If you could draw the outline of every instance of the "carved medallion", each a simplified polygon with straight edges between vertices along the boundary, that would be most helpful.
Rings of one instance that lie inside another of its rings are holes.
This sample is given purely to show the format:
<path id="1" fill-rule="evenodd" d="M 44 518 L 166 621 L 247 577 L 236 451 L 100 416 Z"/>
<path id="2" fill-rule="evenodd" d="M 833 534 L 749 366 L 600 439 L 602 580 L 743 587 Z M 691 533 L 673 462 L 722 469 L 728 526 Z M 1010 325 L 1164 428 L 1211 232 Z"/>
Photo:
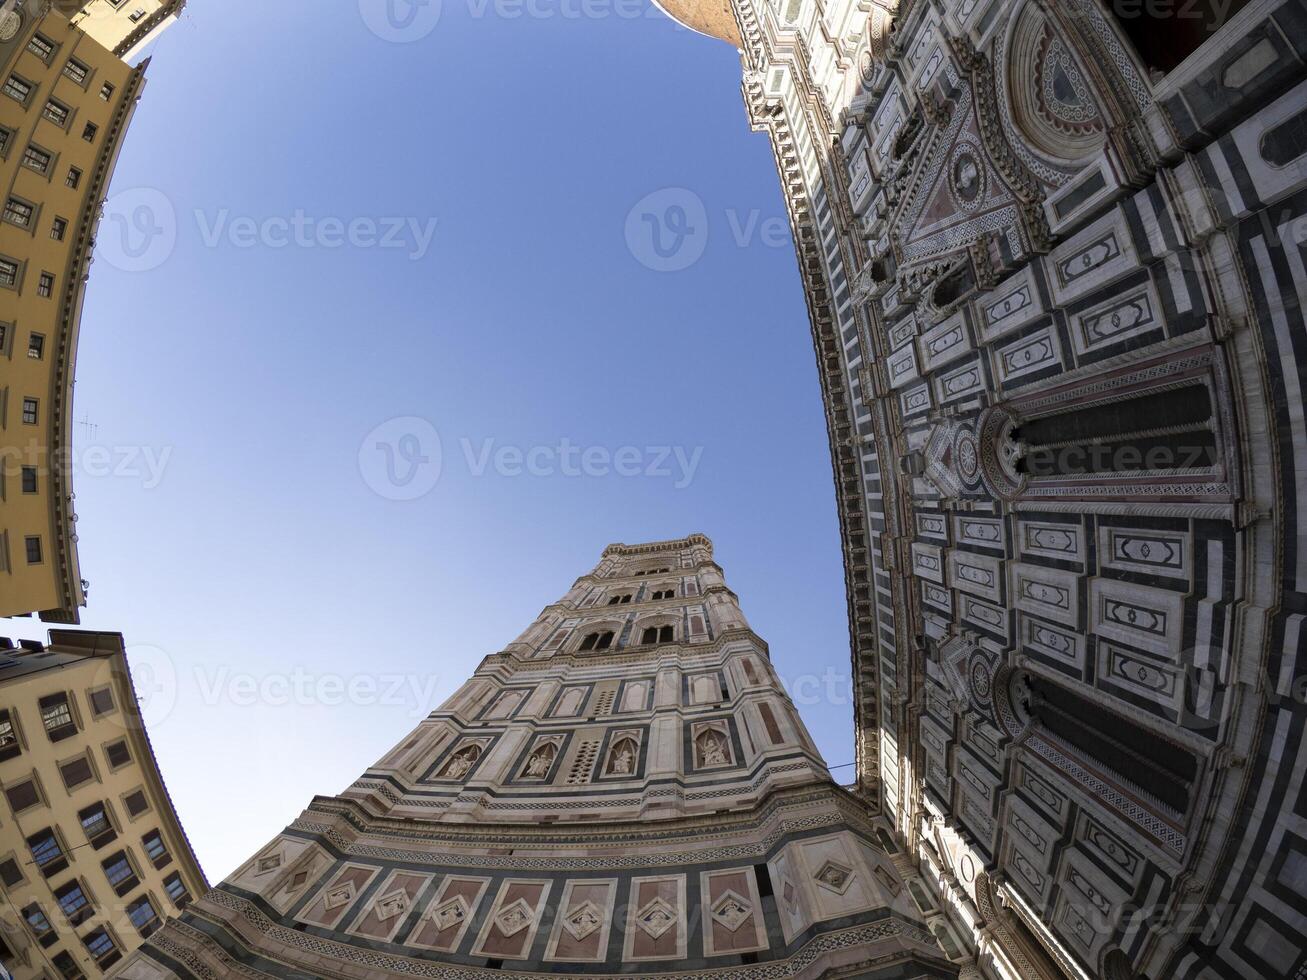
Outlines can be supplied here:
<path id="1" fill-rule="evenodd" d="M 653 939 L 658 939 L 676 924 L 675 909 L 661 897 L 656 897 L 639 910 L 636 917 L 636 924 Z"/>

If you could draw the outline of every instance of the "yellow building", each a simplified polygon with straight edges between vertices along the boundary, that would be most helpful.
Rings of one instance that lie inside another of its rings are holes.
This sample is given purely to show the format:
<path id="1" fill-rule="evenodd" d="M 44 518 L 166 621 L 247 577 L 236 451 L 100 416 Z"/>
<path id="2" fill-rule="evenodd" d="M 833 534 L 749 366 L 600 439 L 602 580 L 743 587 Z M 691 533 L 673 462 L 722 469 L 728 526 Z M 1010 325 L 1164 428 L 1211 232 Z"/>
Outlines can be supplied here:
<path id="1" fill-rule="evenodd" d="M 186 0 L 73 0 L 63 0 L 55 5 L 69 14 L 76 26 L 107 49 L 129 62 L 164 30 L 175 22 Z"/>
<path id="2" fill-rule="evenodd" d="M 134 69 L 54 9 L 46 13 L 31 2 L 0 12 L 0 238 L 0 490 L 0 617 L 38 612 L 47 621 L 75 624 L 86 593 L 78 562 L 69 459 L 72 391 L 81 309 L 98 214 L 143 81 L 144 65 Z"/>
<path id="3" fill-rule="evenodd" d="M 0 843 L 0 883 L 6 903 L 0 921 L 0 959 L 15 979 L 101 977 L 167 919 L 209 888 L 174 812 L 151 749 L 119 634 L 54 629 L 47 645 L 25 642 L 16 647 L 0 638 Z"/>

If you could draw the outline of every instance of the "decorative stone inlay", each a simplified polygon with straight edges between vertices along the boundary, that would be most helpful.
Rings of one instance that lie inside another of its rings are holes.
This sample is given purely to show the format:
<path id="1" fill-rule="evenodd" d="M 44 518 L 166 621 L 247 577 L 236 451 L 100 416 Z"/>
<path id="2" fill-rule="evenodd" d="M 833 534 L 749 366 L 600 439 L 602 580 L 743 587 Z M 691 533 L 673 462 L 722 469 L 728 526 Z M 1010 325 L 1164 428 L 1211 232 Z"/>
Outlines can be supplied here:
<path id="1" fill-rule="evenodd" d="M 587 901 L 575 907 L 563 918 L 562 925 L 565 931 L 577 941 L 583 940 L 600 928 L 602 921 L 602 915 L 600 910 L 592 901 Z"/>
<path id="2" fill-rule="evenodd" d="M 713 919 L 731 932 L 735 931 L 752 916 L 752 906 L 749 902 L 732 890 L 727 890 L 711 908 L 711 914 Z"/>
<path id="3" fill-rule="evenodd" d="M 408 895 L 404 890 L 398 889 L 378 899 L 374 905 L 374 910 L 379 920 L 384 921 L 393 918 L 407 910 L 410 904 Z"/>
<path id="4" fill-rule="evenodd" d="M 462 896 L 458 896 L 438 906 L 433 912 L 431 917 L 441 931 L 460 925 L 466 920 L 470 912 L 468 904 Z"/>
<path id="5" fill-rule="evenodd" d="M 280 867 L 283 861 L 283 857 L 280 851 L 270 854 L 259 859 L 256 863 L 256 875 L 263 875 L 273 871 Z"/>
<path id="6" fill-rule="evenodd" d="M 500 910 L 495 917 L 495 922 L 501 933 L 506 937 L 510 937 L 529 927 L 534 921 L 535 916 L 533 909 L 521 898 Z"/>
<path id="7" fill-rule="evenodd" d="M 355 897 L 356 891 L 354 882 L 350 881 L 333 888 L 326 893 L 323 907 L 327 910 L 333 910 L 349 903 Z"/>
<path id="8" fill-rule="evenodd" d="M 658 939 L 676 924 L 675 909 L 661 897 L 656 897 L 638 911 L 636 918 L 636 924 L 653 939 Z"/>
<path id="9" fill-rule="evenodd" d="M 837 894 L 842 895 L 848 890 L 854 877 L 851 869 L 833 860 L 827 860 L 814 876 L 818 884 Z"/>

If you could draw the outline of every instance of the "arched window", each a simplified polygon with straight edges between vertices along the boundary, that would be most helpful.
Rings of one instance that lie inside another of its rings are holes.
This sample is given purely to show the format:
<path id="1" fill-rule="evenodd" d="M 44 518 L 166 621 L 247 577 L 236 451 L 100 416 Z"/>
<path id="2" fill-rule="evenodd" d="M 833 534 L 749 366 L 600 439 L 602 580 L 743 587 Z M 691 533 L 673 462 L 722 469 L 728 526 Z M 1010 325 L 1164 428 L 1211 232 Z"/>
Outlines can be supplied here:
<path id="1" fill-rule="evenodd" d="M 668 599 L 675 597 L 676 592 L 672 589 L 654 591 L 651 596 L 651 599 L 655 601 L 659 600 Z"/>
<path id="2" fill-rule="evenodd" d="M 580 651 L 605 650 L 612 645 L 615 635 L 612 630 L 592 632 L 584 638 L 579 648 Z"/>
<path id="3" fill-rule="evenodd" d="M 669 643 L 674 641 L 674 629 L 669 624 L 661 627 L 649 627 L 644 629 L 641 642 L 645 645 L 659 643 Z"/>
<path id="4" fill-rule="evenodd" d="M 643 710 L 646 702 L 647 686 L 642 682 L 635 682 L 627 685 L 623 695 L 620 710 L 624 712 L 639 711 Z"/>
<path id="5" fill-rule="evenodd" d="M 608 602 L 609 605 L 629 604 L 632 600 L 632 594 L 625 594 L 611 596 Z"/>

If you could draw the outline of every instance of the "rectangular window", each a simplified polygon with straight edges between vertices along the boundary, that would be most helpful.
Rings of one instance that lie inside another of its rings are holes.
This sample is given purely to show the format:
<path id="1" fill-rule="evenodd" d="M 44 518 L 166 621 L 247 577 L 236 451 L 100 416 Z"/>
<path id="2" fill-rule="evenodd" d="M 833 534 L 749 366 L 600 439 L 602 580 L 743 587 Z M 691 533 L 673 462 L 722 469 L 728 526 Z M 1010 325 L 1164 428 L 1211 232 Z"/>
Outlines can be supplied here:
<path id="1" fill-rule="evenodd" d="M 149 808 L 147 798 L 142 790 L 137 790 L 128 795 L 123 801 L 130 815 L 134 817 L 146 812 Z"/>
<path id="2" fill-rule="evenodd" d="M 28 40 L 27 50 L 44 62 L 48 64 L 55 51 L 55 46 L 53 42 L 38 32 Z"/>
<path id="3" fill-rule="evenodd" d="M 127 764 L 131 761 L 131 754 L 124 739 L 106 746 L 105 751 L 106 756 L 111 768 L 115 769 Z"/>
<path id="4" fill-rule="evenodd" d="M 114 942 L 103 926 L 94 930 L 83 938 L 83 943 L 101 968 L 106 969 L 121 957 Z"/>
<path id="5" fill-rule="evenodd" d="M 11 808 L 17 813 L 36 805 L 40 802 L 40 797 L 34 780 L 29 779 L 25 781 L 6 788 L 5 793 Z"/>
<path id="6" fill-rule="evenodd" d="M 64 240 L 66 233 L 68 224 L 67 219 L 60 217 L 54 217 L 51 228 L 51 238 L 58 241 Z"/>
<path id="7" fill-rule="evenodd" d="M 52 961 L 65 980 L 82 980 L 84 974 L 71 955 L 66 951 L 60 951 L 54 955 Z"/>
<path id="8" fill-rule="evenodd" d="M 100 99 L 106 102 L 110 101 L 115 91 L 115 87 L 111 83 L 105 82 L 100 89 Z"/>
<path id="9" fill-rule="evenodd" d="M 48 947 L 58 939 L 48 918 L 38 905 L 33 904 L 26 907 L 23 911 L 24 918 L 33 933 L 43 947 Z"/>
<path id="10" fill-rule="evenodd" d="M 71 925 L 76 925 L 88 918 L 94 911 L 91 907 L 86 895 L 79 882 L 73 881 L 55 890 L 54 894 L 63 913 Z"/>
<path id="11" fill-rule="evenodd" d="M 80 86 L 85 86 L 90 70 L 88 66 L 74 58 L 70 58 L 65 64 L 63 70 L 63 74 Z"/>
<path id="12" fill-rule="evenodd" d="M 31 83 L 15 75 L 11 74 L 6 80 L 3 86 L 4 94 L 25 105 L 30 97 L 33 87 Z"/>
<path id="13" fill-rule="evenodd" d="M 44 335 L 34 333 L 29 335 L 28 357 L 34 359 L 42 359 L 44 350 Z"/>
<path id="14" fill-rule="evenodd" d="M 132 23 L 136 23 L 145 17 L 146 11 L 142 8 L 137 8 L 128 16 Z"/>
<path id="15" fill-rule="evenodd" d="M 87 782 L 94 778 L 94 774 L 88 758 L 82 757 L 61 765 L 60 772 L 66 787 L 70 790 Z"/>
<path id="16" fill-rule="evenodd" d="M 75 189 L 79 186 L 82 175 L 82 171 L 75 167 L 70 167 L 66 179 L 66 186 Z"/>
<path id="17" fill-rule="evenodd" d="M 21 754 L 21 749 L 14 721 L 8 709 L 2 709 L 0 713 L 0 762 Z"/>
<path id="18" fill-rule="evenodd" d="M 22 420 L 24 424 L 37 424 L 39 415 L 39 403 L 37 399 L 24 397 L 22 405 Z"/>
<path id="19" fill-rule="evenodd" d="M 49 298 L 52 295 L 54 287 L 54 274 L 47 272 L 42 272 L 39 277 L 37 291 L 38 295 L 45 298 Z"/>
<path id="20" fill-rule="evenodd" d="M 90 843 L 97 849 L 116 836 L 108 815 L 105 804 L 101 802 L 79 811 L 79 819 L 84 833 Z"/>
<path id="21" fill-rule="evenodd" d="M 155 830 L 144 836 L 142 842 L 148 856 L 157 869 L 165 866 L 171 859 L 166 846 L 159 831 Z"/>
<path id="22" fill-rule="evenodd" d="M 23 165 L 43 176 L 48 173 L 52 160 L 51 154 L 37 147 L 30 145 L 24 151 L 22 159 Z"/>
<path id="23" fill-rule="evenodd" d="M 35 467 L 21 467 L 21 489 L 24 494 L 33 494 L 38 492 L 38 484 L 37 471 Z"/>
<path id="24" fill-rule="evenodd" d="M 85 124 L 82 136 L 82 139 L 88 143 L 93 142 L 98 132 L 98 127 L 94 124 L 89 122 Z"/>
<path id="25" fill-rule="evenodd" d="M 25 551 L 27 563 L 31 565 L 41 564 L 43 560 L 42 544 L 40 536 L 29 536 L 25 538 Z"/>
<path id="26" fill-rule="evenodd" d="M 22 873 L 18 866 L 17 862 L 11 858 L 0 862 L 0 881 L 7 887 L 12 887 L 24 881 Z"/>
<path id="27" fill-rule="evenodd" d="M 139 884 L 137 876 L 125 852 L 120 851 L 101 863 L 107 879 L 120 897 Z"/>
<path id="28" fill-rule="evenodd" d="M 93 712 L 97 717 L 115 709 L 115 705 L 111 689 L 107 687 L 91 691 L 89 699 Z"/>
<path id="29" fill-rule="evenodd" d="M 0 126 L 0 157 L 6 155 L 13 140 L 14 132 L 6 127 Z"/>
<path id="30" fill-rule="evenodd" d="M 67 694 L 61 692 L 43 697 L 38 702 L 44 727 L 52 741 L 59 741 L 76 733 L 76 728 Z"/>
<path id="31" fill-rule="evenodd" d="M 175 872 L 163 880 L 164 888 L 169 897 L 178 907 L 182 907 L 190 898 L 179 872 Z"/>
<path id="32" fill-rule="evenodd" d="M 48 828 L 28 838 L 27 842 L 35 863 L 47 878 L 58 873 L 67 867 L 67 862 L 57 837 L 52 829 Z"/>
<path id="33" fill-rule="evenodd" d="M 42 110 L 42 117 L 61 128 L 66 128 L 71 114 L 69 107 L 54 99 L 48 99 Z"/>
<path id="34" fill-rule="evenodd" d="M 30 227 L 35 214 L 34 206 L 17 198 L 11 197 L 7 199 L 3 215 L 4 220 L 19 227 L 24 228 Z"/>
<path id="35" fill-rule="evenodd" d="M 11 287 L 17 286 L 19 268 L 17 263 L 6 259 L 0 259 L 0 286 Z"/>
<path id="36" fill-rule="evenodd" d="M 134 926 L 144 935 L 148 936 L 159 924 L 159 917 L 151 902 L 146 896 L 130 904 L 127 909 L 129 918 Z"/>

